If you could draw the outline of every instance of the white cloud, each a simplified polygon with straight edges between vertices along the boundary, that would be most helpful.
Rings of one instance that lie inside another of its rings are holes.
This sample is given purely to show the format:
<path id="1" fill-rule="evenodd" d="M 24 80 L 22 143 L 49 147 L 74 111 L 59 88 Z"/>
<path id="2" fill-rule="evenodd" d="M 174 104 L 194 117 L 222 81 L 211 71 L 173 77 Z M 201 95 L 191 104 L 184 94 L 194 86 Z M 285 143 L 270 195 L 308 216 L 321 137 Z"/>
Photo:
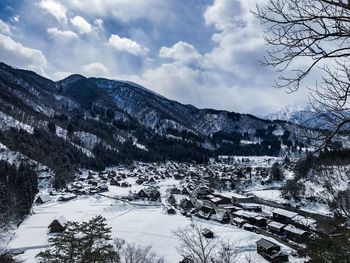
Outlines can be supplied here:
<path id="1" fill-rule="evenodd" d="M 99 18 L 98 18 L 94 20 L 94 25 L 99 28 L 102 28 L 103 26 L 103 20 Z"/>
<path id="2" fill-rule="evenodd" d="M 148 49 L 143 47 L 138 43 L 128 38 L 121 37 L 115 34 L 112 34 L 109 39 L 108 44 L 113 47 L 119 51 L 127 52 L 134 55 L 143 55 L 149 51 Z"/>
<path id="3" fill-rule="evenodd" d="M 205 56 L 222 69 L 232 73 L 241 78 L 251 78 L 252 74 L 257 74 L 261 71 L 268 70 L 259 68 L 259 59 L 262 59 L 266 49 L 265 42 L 263 38 L 263 30 L 255 17 L 249 10 L 255 7 L 256 1 L 236 0 L 215 0 L 213 5 L 209 6 L 204 13 L 205 21 L 207 25 L 212 25 L 219 31 L 212 36 L 212 40 L 218 44 Z M 262 2 L 266 0 L 256 0 Z"/>
<path id="4" fill-rule="evenodd" d="M 157 21 L 169 19 L 171 15 L 175 16 L 168 8 L 168 1 L 160 0 L 107 0 L 61 0 L 72 10 L 83 13 L 96 17 L 96 16 L 103 17 L 115 18 L 123 22 L 128 22 L 142 18 L 146 18 L 153 21 Z"/>
<path id="5" fill-rule="evenodd" d="M 1 33 L 9 35 L 11 32 L 9 25 L 7 23 L 0 19 L 0 31 Z"/>
<path id="6" fill-rule="evenodd" d="M 55 39 L 62 40 L 68 40 L 77 39 L 78 37 L 79 36 L 75 33 L 71 31 L 65 31 L 60 30 L 57 28 L 48 28 L 47 31 L 50 36 Z"/>
<path id="7" fill-rule="evenodd" d="M 54 0 L 41 0 L 38 4 L 38 6 L 56 18 L 59 22 L 63 22 L 66 23 L 67 21 L 67 14 L 66 16 L 67 11 L 66 7 L 59 2 L 58 2 Z"/>
<path id="8" fill-rule="evenodd" d="M 75 26 L 78 30 L 80 34 L 89 33 L 93 32 L 92 31 L 92 27 L 90 23 L 86 21 L 83 17 L 79 16 L 75 16 L 74 18 L 70 19 L 71 24 Z"/>
<path id="9" fill-rule="evenodd" d="M 39 71 L 43 75 L 44 69 L 47 65 L 47 61 L 45 57 L 41 51 L 36 49 L 29 48 L 24 46 L 20 43 L 15 41 L 10 37 L 2 34 L 0 34 L 0 56 L 2 60 L 14 66 L 25 68 L 28 68 Z"/>
<path id="10" fill-rule="evenodd" d="M 176 44 L 169 48 L 167 47 L 162 47 L 159 52 L 159 56 L 162 58 L 166 58 L 174 60 L 188 65 L 190 64 L 194 64 L 197 66 L 204 66 L 205 60 L 204 62 L 204 57 L 200 54 L 194 46 L 188 43 L 181 41 L 180 41 L 176 43 Z"/>
<path id="11" fill-rule="evenodd" d="M 11 20 L 11 21 L 16 23 L 20 21 L 20 16 L 18 15 L 16 15 L 12 17 Z"/>
<path id="12" fill-rule="evenodd" d="M 88 76 L 97 77 L 107 77 L 109 74 L 109 70 L 106 66 L 101 63 L 97 62 L 94 63 L 83 65 L 83 69 L 84 73 L 88 75 Z"/>
<path id="13" fill-rule="evenodd" d="M 57 71 L 52 74 L 52 78 L 54 81 L 58 81 L 63 79 L 73 74 L 72 72 L 61 71 Z"/>

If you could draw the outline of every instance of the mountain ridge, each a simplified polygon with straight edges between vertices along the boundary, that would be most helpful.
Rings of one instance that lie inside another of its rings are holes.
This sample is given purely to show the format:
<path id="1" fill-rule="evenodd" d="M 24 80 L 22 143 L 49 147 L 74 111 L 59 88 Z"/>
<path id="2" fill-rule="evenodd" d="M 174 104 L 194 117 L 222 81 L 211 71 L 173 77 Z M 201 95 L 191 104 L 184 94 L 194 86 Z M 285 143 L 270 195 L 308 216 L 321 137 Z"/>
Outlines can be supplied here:
<path id="1" fill-rule="evenodd" d="M 56 82 L 29 71 L 13 68 L 1 62 L 0 67 L 0 117 L 4 121 L 0 127 L 0 142 L 12 149 L 31 156 L 36 156 L 26 148 L 32 147 L 25 137 L 27 133 L 38 144 L 37 161 L 42 162 L 51 168 L 61 169 L 63 167 L 51 167 L 50 154 L 58 149 L 66 148 L 70 155 L 82 160 L 76 165 L 67 161 L 71 167 L 91 165 L 101 167 L 123 161 L 136 159 L 148 161 L 170 159 L 182 161 L 203 161 L 218 155 L 274 155 L 285 154 L 289 151 L 294 151 L 306 143 L 297 139 L 300 127 L 286 122 L 265 120 L 252 115 L 213 109 L 201 109 L 168 99 L 132 82 L 89 77 L 75 74 Z M 51 143 L 53 148 L 49 151 L 45 147 L 43 140 Z"/>

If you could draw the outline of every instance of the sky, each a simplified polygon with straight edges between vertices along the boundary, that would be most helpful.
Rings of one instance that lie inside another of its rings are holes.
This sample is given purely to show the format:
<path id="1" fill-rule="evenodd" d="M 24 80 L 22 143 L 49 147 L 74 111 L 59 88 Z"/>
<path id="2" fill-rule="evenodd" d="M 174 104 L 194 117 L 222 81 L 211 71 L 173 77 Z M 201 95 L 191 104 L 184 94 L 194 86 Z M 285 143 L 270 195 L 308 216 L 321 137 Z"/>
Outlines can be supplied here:
<path id="1" fill-rule="evenodd" d="M 262 115 L 279 109 L 288 104 L 307 102 L 307 92 L 302 90 L 289 95 L 286 90 L 273 88 L 273 83 L 279 75 L 271 68 L 262 66 L 260 62 L 266 54 L 267 45 L 264 41 L 264 28 L 250 11 L 255 8 L 256 4 L 263 5 L 267 0 L 0 0 L 0 60 L 17 68 L 29 69 L 54 80 L 59 80 L 76 73 L 91 77 L 100 77 L 133 81 L 170 99 L 202 108 L 211 108 Z"/>

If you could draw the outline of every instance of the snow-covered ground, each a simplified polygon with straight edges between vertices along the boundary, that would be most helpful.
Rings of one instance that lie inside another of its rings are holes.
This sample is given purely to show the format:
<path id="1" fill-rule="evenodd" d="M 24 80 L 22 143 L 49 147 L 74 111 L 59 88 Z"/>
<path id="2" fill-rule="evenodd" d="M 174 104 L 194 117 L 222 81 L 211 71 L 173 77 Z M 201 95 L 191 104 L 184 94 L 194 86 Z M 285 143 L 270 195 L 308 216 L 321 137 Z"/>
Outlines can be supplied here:
<path id="1" fill-rule="evenodd" d="M 35 262 L 35 255 L 45 248 L 48 243 L 48 239 L 50 235 L 47 228 L 53 219 L 63 216 L 72 221 L 86 221 L 97 215 L 103 215 L 107 220 L 108 225 L 112 227 L 112 234 L 113 238 L 125 239 L 128 242 L 133 242 L 144 245 L 152 245 L 155 252 L 160 255 L 164 256 L 167 262 L 177 262 L 181 259 L 176 249 L 179 243 L 172 232 L 179 227 L 187 226 L 194 222 L 201 224 L 205 227 L 210 228 L 218 237 L 230 240 L 240 248 L 242 255 L 253 253 L 258 262 L 266 262 L 263 258 L 257 255 L 255 242 L 264 236 L 244 230 L 231 225 L 224 225 L 208 221 L 204 221 L 195 218 L 192 220 L 179 214 L 175 215 L 169 215 L 160 207 L 152 207 L 146 208 L 136 207 L 104 197 L 96 195 L 94 196 L 83 196 L 68 202 L 62 202 L 54 201 L 41 205 L 34 205 L 32 212 L 20 226 L 8 246 L 9 250 L 20 251 L 26 251 L 16 257 L 20 260 L 24 260 L 24 262 Z M 304 262 L 301 259 L 291 258 L 291 262 Z M 284 251 L 291 251 L 288 247 L 282 246 Z"/>

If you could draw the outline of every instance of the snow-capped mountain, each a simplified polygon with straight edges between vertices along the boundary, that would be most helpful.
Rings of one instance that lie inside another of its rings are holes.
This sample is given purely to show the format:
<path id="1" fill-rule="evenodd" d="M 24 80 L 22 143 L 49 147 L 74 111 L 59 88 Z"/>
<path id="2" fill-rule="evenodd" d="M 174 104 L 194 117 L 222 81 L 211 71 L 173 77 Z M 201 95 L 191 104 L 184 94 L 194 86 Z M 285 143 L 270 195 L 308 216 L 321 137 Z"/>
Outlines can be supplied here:
<path id="1" fill-rule="evenodd" d="M 1 62 L 0 67 L 0 143 L 31 158 L 42 162 L 52 169 L 78 165 L 100 167 L 122 161 L 135 159 L 146 160 L 174 159 L 184 161 L 196 160 L 201 162 L 210 156 L 221 154 L 260 154 L 278 155 L 281 149 L 281 144 L 299 146 L 302 142 L 297 140 L 298 127 L 286 122 L 265 120 L 251 115 L 211 109 L 199 109 L 191 105 L 186 105 L 167 99 L 133 82 L 111 80 L 100 78 L 89 78 L 79 75 L 72 75 L 56 83 L 31 71 L 15 69 Z"/>
<path id="2" fill-rule="evenodd" d="M 295 104 L 290 104 L 286 106 L 275 112 L 264 115 L 262 118 L 270 120 L 282 120 L 290 122 L 296 124 L 308 127 L 315 128 L 320 127 L 324 127 L 324 121 L 319 118 L 319 114 L 315 111 L 311 105 L 307 103 L 293 103 Z"/>

